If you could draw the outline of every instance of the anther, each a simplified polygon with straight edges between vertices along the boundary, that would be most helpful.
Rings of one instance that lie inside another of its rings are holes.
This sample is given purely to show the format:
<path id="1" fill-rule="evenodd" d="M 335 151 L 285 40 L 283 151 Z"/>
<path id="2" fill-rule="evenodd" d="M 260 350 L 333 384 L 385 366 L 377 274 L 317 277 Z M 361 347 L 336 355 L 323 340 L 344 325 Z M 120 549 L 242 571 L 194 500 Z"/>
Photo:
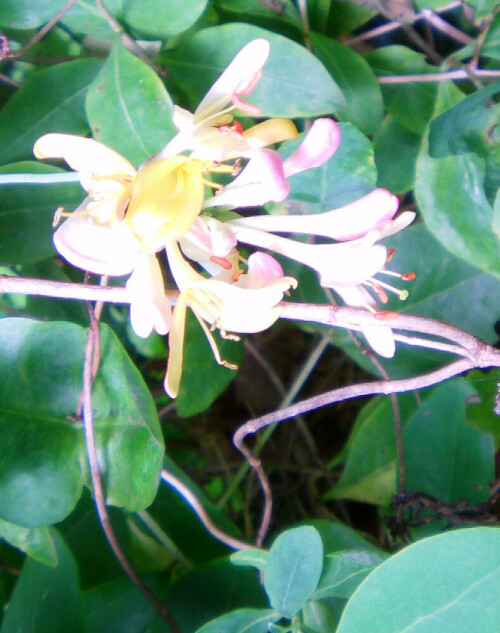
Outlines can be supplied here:
<path id="1" fill-rule="evenodd" d="M 243 273 L 244 271 L 241 269 L 239 269 L 233 273 L 232 277 L 232 281 L 235 282 L 236 282 Z"/>
<path id="2" fill-rule="evenodd" d="M 399 317 L 399 313 L 398 312 L 388 311 L 380 311 L 373 314 L 373 317 L 378 320 L 384 320 L 395 319 Z"/>
<path id="3" fill-rule="evenodd" d="M 226 270 L 230 270 L 232 269 L 232 265 L 230 261 L 225 258 L 213 255 L 211 256 L 210 257 L 210 261 L 219 265 L 224 269 Z"/>

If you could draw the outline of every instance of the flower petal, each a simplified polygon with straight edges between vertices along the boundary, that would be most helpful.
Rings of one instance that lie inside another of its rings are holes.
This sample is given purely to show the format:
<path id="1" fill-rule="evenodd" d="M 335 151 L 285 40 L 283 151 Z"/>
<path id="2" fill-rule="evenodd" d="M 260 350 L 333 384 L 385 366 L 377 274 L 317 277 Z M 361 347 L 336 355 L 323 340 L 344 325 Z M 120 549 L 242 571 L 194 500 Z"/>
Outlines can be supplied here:
<path id="1" fill-rule="evenodd" d="M 122 174 L 134 179 L 136 172 L 135 168 L 121 155 L 105 145 L 89 138 L 64 134 L 51 133 L 43 136 L 36 141 L 33 150 L 36 157 L 40 159 L 63 159 L 73 169 L 89 176 L 97 176 L 101 179 Z"/>
<path id="2" fill-rule="evenodd" d="M 112 228 L 96 225 L 89 216 L 82 215 L 75 215 L 69 217 L 58 229 L 53 236 L 54 245 L 59 253 L 69 262 L 73 265 L 95 274 L 117 276 L 129 274 L 135 266 L 140 247 L 139 243 L 127 226 L 122 223 L 116 225 Z"/>
<path id="3" fill-rule="evenodd" d="M 268 41 L 262 38 L 258 38 L 250 42 L 240 50 L 226 69 L 212 86 L 200 103 L 195 112 L 195 117 L 204 117 L 212 110 L 220 109 L 225 104 L 230 102 L 233 94 L 238 90 L 241 90 L 252 81 L 254 77 L 262 68 L 266 62 L 269 55 L 270 45 Z"/>
<path id="4" fill-rule="evenodd" d="M 267 253 L 257 252 L 249 256 L 248 261 L 248 272 L 240 276 L 236 283 L 237 286 L 244 288 L 261 288 L 274 281 L 284 277 L 283 270 L 279 262 Z"/>
<path id="5" fill-rule="evenodd" d="M 399 203 L 398 198 L 385 189 L 375 189 L 374 191 L 360 199 L 342 207 L 327 212 L 308 215 L 264 215 L 241 218 L 231 221 L 231 224 L 246 226 L 266 231 L 299 233 L 322 236 L 341 241 L 350 240 L 363 236 L 369 231 L 376 230 L 389 222 L 397 211 Z"/>
<path id="6" fill-rule="evenodd" d="M 303 141 L 290 157 L 284 161 L 284 171 L 287 178 L 299 172 L 312 168 L 320 166 L 328 160 L 335 152 L 339 146 L 341 134 L 340 129 L 336 122 L 333 119 L 325 118 L 315 120 Z"/>
<path id="7" fill-rule="evenodd" d="M 243 132 L 243 137 L 252 149 L 258 149 L 298 137 L 298 132 L 296 126 L 291 120 L 283 118 L 273 118 L 264 121 L 251 127 Z"/>
<path id="8" fill-rule="evenodd" d="M 319 273 L 321 286 L 330 287 L 336 284 L 349 285 L 356 285 L 371 277 L 385 265 L 387 253 L 385 247 L 378 245 L 363 245 L 347 243 L 331 244 L 307 244 L 254 229 L 244 227 L 231 223 L 239 241 L 268 249 L 290 258 L 314 269 Z"/>
<path id="9" fill-rule="evenodd" d="M 217 195 L 205 201 L 204 206 L 209 207 L 228 205 L 236 207 L 258 206 L 270 201 L 283 201 L 289 193 L 289 186 L 285 179 L 281 157 L 273 150 L 263 149 L 256 152 L 238 177 L 230 183 Z"/>
<path id="10" fill-rule="evenodd" d="M 165 293 L 162 274 L 156 255 L 141 253 L 138 258 L 133 272 L 126 285 L 127 291 L 131 299 L 130 308 L 131 325 L 135 333 L 142 338 L 148 337 L 153 329 L 162 336 L 168 333 L 171 323 L 171 304 Z"/>
<path id="11" fill-rule="evenodd" d="M 177 397 L 179 391 L 182 374 L 183 358 L 183 350 L 185 333 L 186 311 L 186 300 L 185 295 L 181 292 L 173 312 L 170 332 L 169 337 L 169 353 L 164 384 L 165 392 L 172 398 Z"/>

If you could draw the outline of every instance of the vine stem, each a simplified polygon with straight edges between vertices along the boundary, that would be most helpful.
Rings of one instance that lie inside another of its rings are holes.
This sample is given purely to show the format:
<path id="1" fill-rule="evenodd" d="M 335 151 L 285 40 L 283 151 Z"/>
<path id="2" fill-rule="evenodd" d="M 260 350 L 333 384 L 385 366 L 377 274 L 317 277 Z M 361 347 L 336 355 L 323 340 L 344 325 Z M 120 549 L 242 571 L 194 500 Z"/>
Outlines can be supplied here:
<path id="1" fill-rule="evenodd" d="M 100 339 L 99 324 L 91 304 L 87 304 L 90 321 L 85 352 L 85 357 L 83 373 L 83 419 L 89 465 L 94 494 L 94 498 L 100 522 L 109 544 L 114 554 L 124 571 L 143 594 L 151 603 L 157 612 L 168 625 L 174 633 L 181 633 L 180 629 L 167 608 L 158 598 L 143 582 L 137 574 L 122 550 L 112 527 L 107 510 L 104 495 L 97 454 L 93 421 L 92 394 L 93 371 L 99 360 Z"/>

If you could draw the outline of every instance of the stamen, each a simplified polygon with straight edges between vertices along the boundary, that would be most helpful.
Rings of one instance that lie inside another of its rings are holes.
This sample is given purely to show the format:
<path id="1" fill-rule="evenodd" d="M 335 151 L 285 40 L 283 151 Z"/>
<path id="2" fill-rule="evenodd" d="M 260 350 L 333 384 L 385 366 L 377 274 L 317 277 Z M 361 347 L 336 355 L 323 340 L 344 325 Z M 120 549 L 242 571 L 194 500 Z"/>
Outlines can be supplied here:
<path id="1" fill-rule="evenodd" d="M 231 270 L 232 268 L 232 264 L 227 259 L 217 256 L 213 255 L 208 259 L 214 263 L 218 264 L 219 265 L 226 270 Z"/>
<path id="2" fill-rule="evenodd" d="M 398 312 L 388 311 L 380 311 L 373 314 L 374 318 L 378 320 L 386 320 L 395 319 L 399 317 L 399 313 Z"/>
<path id="3" fill-rule="evenodd" d="M 231 126 L 223 125 L 218 128 L 221 134 L 227 135 L 237 139 L 238 140 L 242 140 L 242 133 L 237 131 L 234 127 L 235 126 Z"/>
<path id="4" fill-rule="evenodd" d="M 416 274 L 415 272 L 403 273 L 398 273 L 393 271 L 385 270 L 387 269 L 382 269 L 378 272 L 381 274 L 385 274 L 385 275 L 399 278 L 405 281 L 412 281 L 416 278 Z"/>
<path id="5" fill-rule="evenodd" d="M 235 282 L 236 282 L 243 273 L 244 272 L 243 269 L 239 269 L 233 273 L 232 277 L 232 281 Z"/>
<path id="6" fill-rule="evenodd" d="M 387 253 L 386 259 L 386 263 L 390 262 L 393 257 L 395 253 L 395 248 L 390 248 Z"/>
<path id="7" fill-rule="evenodd" d="M 373 288 L 383 303 L 387 303 L 388 299 L 387 295 L 382 289 L 384 288 L 398 296 L 400 300 L 405 301 L 408 297 L 410 293 L 406 290 L 400 290 L 384 282 L 377 280 L 369 280 L 368 282 Z M 382 294 L 379 293 L 380 290 Z M 385 299 L 381 297 L 385 297 Z"/>
<path id="8" fill-rule="evenodd" d="M 389 299 L 387 294 L 380 285 L 376 284 L 377 283 L 369 282 L 365 282 L 373 289 L 382 303 L 385 304 L 387 303 Z"/>
<path id="9" fill-rule="evenodd" d="M 72 214 L 65 212 L 64 207 L 61 206 L 56 209 L 53 220 L 52 227 L 55 228 L 57 227 L 62 217 L 67 217 Z"/>

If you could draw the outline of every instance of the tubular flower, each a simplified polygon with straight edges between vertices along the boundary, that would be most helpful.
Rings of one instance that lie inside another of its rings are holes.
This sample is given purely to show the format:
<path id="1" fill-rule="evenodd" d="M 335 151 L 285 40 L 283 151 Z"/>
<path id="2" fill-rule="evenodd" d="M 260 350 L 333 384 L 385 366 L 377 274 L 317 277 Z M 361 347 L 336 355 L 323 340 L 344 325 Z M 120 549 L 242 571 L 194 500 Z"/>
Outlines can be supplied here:
<path id="1" fill-rule="evenodd" d="M 178 246 L 174 241 L 166 246 L 167 256 L 172 273 L 181 292 L 173 312 L 172 325 L 169 337 L 169 356 L 165 381 L 165 390 L 172 397 L 176 397 L 179 389 L 182 373 L 184 333 L 187 305 L 193 311 L 206 335 L 217 363 L 236 370 L 235 366 L 222 359 L 212 332 L 218 328 L 223 338 L 238 340 L 237 336 L 227 333 L 254 333 L 267 329 L 280 317 L 282 310 L 278 305 L 286 291 L 297 286 L 296 279 L 283 276 L 283 272 L 278 262 L 265 253 L 256 253 L 250 256 L 248 262 L 248 273 L 237 276 L 231 271 L 225 269 L 218 277 L 206 278 L 200 275 L 182 256 Z"/>
<path id="2" fill-rule="evenodd" d="M 268 40 L 257 38 L 243 47 L 207 93 L 193 113 L 174 105 L 173 122 L 180 131 L 159 153 L 155 159 L 176 155 L 186 150 L 194 151 L 193 157 L 220 161 L 229 157 L 246 156 L 254 150 L 298 136 L 296 126 L 288 119 L 278 118 L 266 120 L 244 131 L 239 122 L 233 120 L 233 112 L 237 110 L 251 116 L 259 116 L 261 113 L 258 107 L 247 102 L 243 99 L 252 92 L 262 76 L 262 69 L 269 55 L 270 46 Z"/>
<path id="3" fill-rule="evenodd" d="M 209 163 L 178 156 L 156 161 L 137 172 L 127 160 L 106 146 L 91 139 L 61 134 L 47 134 L 35 143 L 34 152 L 38 158 L 61 158 L 80 173 L 82 185 L 89 195 L 72 214 L 59 214 L 69 216 L 54 234 L 54 243 L 59 253 L 73 265 L 96 274 L 121 276 L 133 273 L 127 284 L 131 299 L 131 320 L 133 328 L 139 336 L 147 337 L 153 328 L 161 334 L 168 332 L 170 325 L 170 305 L 165 295 L 161 272 L 155 253 L 171 241 L 179 239 L 189 228 L 202 209 L 206 179 L 203 174 L 210 169 L 221 171 L 231 170 L 231 166 L 213 166 Z"/>

